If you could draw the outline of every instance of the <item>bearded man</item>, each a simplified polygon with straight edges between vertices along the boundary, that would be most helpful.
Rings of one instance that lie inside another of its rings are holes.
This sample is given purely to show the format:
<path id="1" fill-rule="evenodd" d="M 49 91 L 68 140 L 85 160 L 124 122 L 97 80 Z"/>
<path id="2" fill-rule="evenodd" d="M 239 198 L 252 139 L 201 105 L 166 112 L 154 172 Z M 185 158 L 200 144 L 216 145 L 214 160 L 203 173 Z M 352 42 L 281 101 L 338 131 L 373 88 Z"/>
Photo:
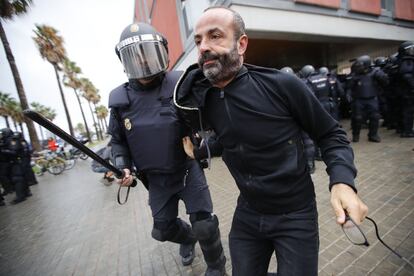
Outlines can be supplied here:
<path id="1" fill-rule="evenodd" d="M 198 50 L 199 62 L 189 67 L 176 85 L 174 96 L 174 101 L 186 122 L 195 130 L 214 130 L 223 149 L 222 156 L 240 191 L 229 237 L 233 276 L 266 275 L 271 255 L 276 252 L 278 276 L 295 275 L 317 275 L 319 240 L 317 210 L 313 183 L 306 162 L 301 134 L 304 130 L 320 146 L 330 179 L 331 202 L 339 224 L 343 224 L 347 214 L 359 225 L 366 216 L 368 208 L 357 196 L 354 181 L 356 170 L 353 160 L 353 153 L 345 132 L 324 109 L 302 81 L 292 75 L 273 69 L 244 64 L 244 56 L 248 43 L 243 20 L 238 13 L 228 8 L 215 6 L 206 10 L 196 24 L 194 40 Z M 184 137 L 184 147 L 189 157 L 195 157 L 190 139 Z"/>

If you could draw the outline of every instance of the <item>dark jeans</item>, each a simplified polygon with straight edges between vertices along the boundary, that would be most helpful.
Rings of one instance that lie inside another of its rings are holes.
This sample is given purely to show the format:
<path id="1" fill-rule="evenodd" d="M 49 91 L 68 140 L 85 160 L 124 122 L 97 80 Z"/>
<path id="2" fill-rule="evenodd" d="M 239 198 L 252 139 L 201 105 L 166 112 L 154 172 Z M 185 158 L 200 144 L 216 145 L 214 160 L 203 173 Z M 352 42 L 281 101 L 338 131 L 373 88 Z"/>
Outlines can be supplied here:
<path id="1" fill-rule="evenodd" d="M 310 276 L 317 275 L 318 271 L 318 260 L 319 240 L 316 202 L 314 200 L 305 208 L 301 210 L 285 214 L 263 214 L 251 209 L 245 201 L 240 197 L 238 203 L 233 219 L 232 227 L 230 232 L 229 239 L 230 250 L 233 270 L 233 276 L 265 276 L 267 273 L 270 259 L 273 253 L 276 252 L 278 276 L 285 276 L 289 275 L 296 276 Z"/>

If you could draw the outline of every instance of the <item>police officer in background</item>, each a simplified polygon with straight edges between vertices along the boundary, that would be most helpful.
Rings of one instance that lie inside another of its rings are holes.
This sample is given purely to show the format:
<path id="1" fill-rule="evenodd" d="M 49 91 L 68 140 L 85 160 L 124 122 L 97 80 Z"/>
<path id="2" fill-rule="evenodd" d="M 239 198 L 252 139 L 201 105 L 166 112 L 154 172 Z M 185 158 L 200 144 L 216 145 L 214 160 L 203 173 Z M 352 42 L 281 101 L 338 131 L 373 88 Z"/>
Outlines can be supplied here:
<path id="1" fill-rule="evenodd" d="M 25 200 L 27 196 L 32 196 L 25 177 L 26 174 L 25 169 L 24 158 L 26 154 L 22 140 L 19 135 L 13 135 L 13 132 L 9 129 L 2 129 L 3 136 L 6 132 L 5 139 L 5 146 L 1 150 L 1 155 L 5 155 L 9 163 L 9 171 L 10 179 L 14 186 L 16 194 L 16 198 L 10 203 L 17 204 Z"/>
<path id="2" fill-rule="evenodd" d="M 396 129 L 397 133 L 401 133 L 402 125 L 400 118 L 401 116 L 401 99 L 399 91 L 398 68 L 399 70 L 398 61 L 398 53 L 390 55 L 387 59 L 387 64 L 382 68 L 387 75 L 389 79 L 389 83 L 384 90 L 384 96 L 386 104 L 386 112 L 384 115 L 384 125 L 389 129 Z"/>
<path id="3" fill-rule="evenodd" d="M 112 90 L 109 99 L 109 105 L 111 112 L 108 132 L 112 135 L 111 139 L 114 164 L 125 171 L 125 176 L 120 182 L 121 186 L 130 186 L 133 180 L 132 173 L 134 166 L 140 174 L 144 175 L 149 189 L 149 202 L 154 222 L 151 236 L 158 241 L 169 241 L 180 244 L 180 253 L 183 265 L 190 265 L 194 258 L 194 245 L 198 240 L 208 267 L 205 276 L 225 275 L 225 258 L 221 242 L 217 216 L 212 214 L 213 208 L 209 190 L 203 170 L 198 162 L 186 157 L 182 144 L 182 138 L 190 133 L 178 116 L 172 101 L 174 87 L 182 72 L 167 72 L 169 60 L 167 43 L 166 39 L 151 26 L 144 23 L 135 23 L 125 28 L 116 47 L 116 52 L 122 63 L 129 81 Z M 180 199 L 184 201 L 192 226 L 178 218 L 178 203 Z"/>
<path id="4" fill-rule="evenodd" d="M 334 119 L 338 121 L 340 120 L 339 109 L 339 108 L 341 101 L 345 96 L 344 90 L 341 83 L 340 83 L 335 74 L 334 71 L 329 72 L 329 69 L 326 67 L 322 67 L 320 68 L 319 69 L 319 73 L 323 76 L 327 76 L 328 78 L 329 93 L 331 100 L 331 110 L 330 114 Z"/>
<path id="5" fill-rule="evenodd" d="M 10 160 L 9 156 L 2 152 L 7 149 L 6 148 L 6 142 L 9 137 L 12 136 L 13 132 L 8 128 L 5 128 L 0 130 L 0 184 L 2 185 L 3 189 L 3 193 L 0 194 L 0 206 L 4 206 L 5 205 L 3 195 L 7 195 L 7 194 L 12 192 L 12 185 L 9 175 L 10 177 L 9 171 L 10 173 Z"/>
<path id="6" fill-rule="evenodd" d="M 305 151 L 308 162 L 308 167 L 311 174 L 315 172 L 316 168 L 315 164 L 315 160 L 321 160 L 320 151 L 319 151 L 317 146 L 313 140 L 311 139 L 307 133 L 303 131 L 302 133 L 302 137 Z M 315 94 L 312 88 L 310 87 L 309 82 L 309 78 L 317 74 L 316 70 L 315 70 L 314 66 L 310 65 L 304 65 L 298 73 L 298 75 L 305 84 L 309 87 L 311 92 L 315 95 Z"/>
<path id="7" fill-rule="evenodd" d="M 398 77 L 400 87 L 400 91 L 402 99 L 402 128 L 401 137 L 406 138 L 410 138 L 414 137 L 413 123 L 414 103 L 414 42 L 410 41 L 406 41 L 399 46 L 398 53 L 399 64 Z"/>
<path id="8" fill-rule="evenodd" d="M 357 58 L 352 67 L 352 71 L 350 75 L 347 79 L 347 88 L 352 100 L 352 126 L 353 142 L 358 142 L 360 134 L 361 126 L 365 119 L 369 119 L 369 125 L 368 140 L 372 142 L 380 142 L 381 140 L 378 134 L 379 120 L 381 117 L 379 107 L 379 94 L 381 87 L 385 87 L 388 83 L 388 76 L 380 69 L 373 69 L 371 66 L 371 57 L 364 55 Z"/>
<path id="9" fill-rule="evenodd" d="M 13 137 L 20 143 L 21 147 L 22 157 L 21 156 L 22 165 L 24 168 L 24 174 L 25 182 L 26 182 L 28 186 L 34 185 L 38 183 L 37 181 L 34 173 L 31 166 L 31 155 L 32 151 L 29 145 L 25 139 L 24 138 L 21 132 L 14 132 Z M 30 196 L 32 195 L 30 191 L 29 189 L 26 195 Z"/>

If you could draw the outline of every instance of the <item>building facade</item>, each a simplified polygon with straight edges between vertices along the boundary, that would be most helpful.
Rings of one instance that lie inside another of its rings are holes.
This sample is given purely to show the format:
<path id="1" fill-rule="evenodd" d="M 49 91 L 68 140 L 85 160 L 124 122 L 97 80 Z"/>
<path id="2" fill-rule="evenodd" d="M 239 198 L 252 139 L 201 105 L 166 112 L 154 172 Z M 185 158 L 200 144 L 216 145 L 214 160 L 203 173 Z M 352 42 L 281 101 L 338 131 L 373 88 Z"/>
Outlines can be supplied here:
<path id="1" fill-rule="evenodd" d="M 249 40 L 249 44 L 245 59 L 247 63 L 276 68 L 291 66 L 295 71 L 307 64 L 312 64 L 317 68 L 323 66 L 338 70 L 338 73 L 347 73 L 350 69 L 350 60 L 361 55 L 367 54 L 374 58 L 380 56 L 388 56 L 396 52 L 399 44 L 404 41 L 414 40 L 414 0 L 254 0 L 135 0 L 135 21 L 143 21 L 149 23 L 166 36 L 169 42 L 170 60 L 170 67 L 176 69 L 184 69 L 189 65 L 197 61 L 197 52 L 193 40 L 193 27 L 197 19 L 207 7 L 214 5 L 228 6 L 238 12 L 244 19 Z"/>

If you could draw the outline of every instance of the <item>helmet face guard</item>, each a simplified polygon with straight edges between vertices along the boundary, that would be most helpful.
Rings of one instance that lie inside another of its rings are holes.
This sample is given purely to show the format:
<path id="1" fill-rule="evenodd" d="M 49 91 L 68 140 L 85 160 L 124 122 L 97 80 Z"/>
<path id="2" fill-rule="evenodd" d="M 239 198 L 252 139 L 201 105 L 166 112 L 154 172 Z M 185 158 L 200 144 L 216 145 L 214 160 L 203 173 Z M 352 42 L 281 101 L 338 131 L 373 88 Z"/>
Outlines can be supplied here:
<path id="1" fill-rule="evenodd" d="M 410 56 L 414 56 L 414 44 L 410 45 L 409 45 L 404 48 L 404 54 Z"/>
<path id="2" fill-rule="evenodd" d="M 151 77 L 167 70 L 168 66 L 168 54 L 165 45 L 164 39 L 162 36 L 155 34 L 146 34 L 142 35 L 138 35 L 130 37 L 119 42 L 116 48 L 125 71 L 129 79 L 141 79 Z"/>

